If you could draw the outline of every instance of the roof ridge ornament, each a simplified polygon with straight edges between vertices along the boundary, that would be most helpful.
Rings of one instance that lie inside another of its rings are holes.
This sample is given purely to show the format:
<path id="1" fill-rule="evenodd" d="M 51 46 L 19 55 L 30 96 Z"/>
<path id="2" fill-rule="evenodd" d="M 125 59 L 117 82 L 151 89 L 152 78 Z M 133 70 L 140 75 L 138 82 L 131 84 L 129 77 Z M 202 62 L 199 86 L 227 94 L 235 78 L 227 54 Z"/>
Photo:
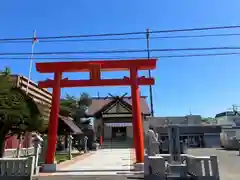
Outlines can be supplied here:
<path id="1" fill-rule="evenodd" d="M 127 96 L 128 93 L 125 93 L 121 96 L 115 96 L 110 93 L 107 94 L 115 100 L 119 100 L 117 101 L 122 100 L 123 100 L 123 98 Z M 107 95 L 107 97 L 108 97 L 108 96 Z"/>

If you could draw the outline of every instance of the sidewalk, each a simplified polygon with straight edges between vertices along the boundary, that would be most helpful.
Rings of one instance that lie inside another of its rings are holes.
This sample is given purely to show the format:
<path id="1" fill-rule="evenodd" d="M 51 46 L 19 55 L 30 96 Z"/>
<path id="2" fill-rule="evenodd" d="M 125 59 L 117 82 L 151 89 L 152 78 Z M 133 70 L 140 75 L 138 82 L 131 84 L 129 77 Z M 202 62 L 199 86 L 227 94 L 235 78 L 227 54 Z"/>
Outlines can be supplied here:
<path id="1" fill-rule="evenodd" d="M 78 161 L 74 162 L 71 164 L 64 167 L 60 168 L 58 172 L 53 174 L 54 175 L 75 175 L 73 176 L 80 175 L 117 175 L 132 174 L 131 170 L 132 168 L 133 160 L 133 156 L 132 149 L 127 149 L 123 148 L 125 149 L 101 149 L 95 152 L 91 155 L 88 157 Z"/>

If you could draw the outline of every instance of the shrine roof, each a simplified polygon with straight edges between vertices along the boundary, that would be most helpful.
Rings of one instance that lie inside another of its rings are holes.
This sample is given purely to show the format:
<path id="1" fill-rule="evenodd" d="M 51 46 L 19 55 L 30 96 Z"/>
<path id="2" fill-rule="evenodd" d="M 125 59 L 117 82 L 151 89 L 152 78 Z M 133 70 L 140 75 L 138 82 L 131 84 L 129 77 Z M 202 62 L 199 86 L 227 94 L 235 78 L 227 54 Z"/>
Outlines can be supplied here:
<path id="1" fill-rule="evenodd" d="M 104 109 L 104 107 L 105 107 L 112 103 L 115 99 L 111 97 L 106 98 L 106 97 L 96 97 L 92 98 L 92 103 L 89 107 L 87 114 L 87 115 L 91 115 L 93 116 L 98 112 Z M 150 115 L 150 110 L 148 105 L 146 101 L 146 96 L 141 96 L 140 99 L 141 106 L 141 110 L 144 115 Z M 132 98 L 130 97 L 124 97 L 123 96 L 122 101 L 126 103 L 131 107 L 132 105 Z"/>
<path id="2" fill-rule="evenodd" d="M 81 129 L 76 125 L 72 119 L 72 118 L 59 115 L 60 124 L 59 125 L 63 127 L 61 128 L 59 126 L 59 131 L 63 130 L 62 129 L 66 129 L 67 131 L 72 133 L 73 134 L 81 134 L 83 133 Z"/>

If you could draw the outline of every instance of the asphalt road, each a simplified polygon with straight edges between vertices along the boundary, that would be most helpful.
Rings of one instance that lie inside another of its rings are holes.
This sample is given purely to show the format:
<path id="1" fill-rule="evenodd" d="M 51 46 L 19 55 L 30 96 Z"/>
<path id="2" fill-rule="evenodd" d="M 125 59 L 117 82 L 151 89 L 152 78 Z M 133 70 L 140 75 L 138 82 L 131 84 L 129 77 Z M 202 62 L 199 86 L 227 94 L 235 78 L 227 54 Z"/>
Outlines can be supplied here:
<path id="1" fill-rule="evenodd" d="M 215 155 L 218 157 L 220 177 L 220 180 L 240 180 L 240 156 L 238 156 L 238 152 L 236 151 L 229 151 L 221 149 L 207 148 L 203 148 L 205 149 L 190 149 L 188 150 L 189 154 L 195 155 L 206 156 Z"/>

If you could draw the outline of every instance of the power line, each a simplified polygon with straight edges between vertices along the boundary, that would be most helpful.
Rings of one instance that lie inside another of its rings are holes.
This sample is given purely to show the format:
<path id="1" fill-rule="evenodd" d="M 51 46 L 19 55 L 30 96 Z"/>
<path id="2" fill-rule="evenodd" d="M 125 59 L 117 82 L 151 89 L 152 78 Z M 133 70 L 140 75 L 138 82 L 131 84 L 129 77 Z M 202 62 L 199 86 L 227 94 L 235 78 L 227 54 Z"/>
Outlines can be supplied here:
<path id="1" fill-rule="evenodd" d="M 43 57 L 41 58 L 37 57 L 33 59 L 38 60 L 90 60 L 109 60 L 114 59 L 112 60 L 127 59 L 140 59 L 147 58 L 142 56 L 134 57 L 123 56 L 119 56 L 117 57 Z M 173 58 L 190 57 L 196 57 L 213 56 L 225 56 L 236 55 L 240 55 L 240 52 L 231 52 L 227 53 L 214 53 L 198 54 L 194 54 L 176 55 L 163 55 L 150 57 L 153 58 L 163 59 L 168 58 Z M 28 57 L 0 57 L 1 60 L 27 60 L 30 58 Z"/>
<path id="2" fill-rule="evenodd" d="M 124 50 L 112 50 L 94 51 L 84 51 L 66 52 L 37 52 L 33 54 L 38 55 L 56 55 L 67 54 L 65 55 L 74 54 L 102 54 L 127 53 L 140 53 L 147 52 L 147 50 L 145 49 L 128 49 Z M 161 49 L 150 49 L 149 52 L 165 52 L 182 51 L 200 51 L 219 50 L 239 50 L 240 48 L 240 47 L 205 47 L 201 48 L 179 48 Z M 0 56 L 11 55 L 9 56 L 24 55 L 31 55 L 31 53 L 22 53 L 18 52 L 16 53 L 0 53 Z"/>
<path id="3" fill-rule="evenodd" d="M 134 32 L 116 33 L 111 33 L 95 34 L 77 35 L 73 35 L 55 36 L 48 36 L 38 37 L 39 40 L 54 39 L 61 39 L 80 38 L 99 37 L 118 36 L 137 35 L 144 35 L 147 33 L 143 31 L 140 32 Z M 179 29 L 161 30 L 151 31 L 148 33 L 153 34 L 166 33 L 181 32 L 200 31 L 212 30 L 229 29 L 235 29 L 240 28 L 240 26 L 216 26 L 214 27 L 196 28 Z M 6 38 L 0 39 L 0 41 L 19 41 L 23 40 L 24 41 L 34 39 L 31 37 L 21 37 L 19 38 Z"/>
<path id="4" fill-rule="evenodd" d="M 146 40 L 146 38 L 142 37 L 125 37 L 121 38 L 103 38 L 85 39 L 65 39 L 47 40 L 42 40 L 41 43 L 46 43 L 63 42 L 95 42 L 112 41 L 119 41 L 136 40 Z M 214 34 L 196 35 L 188 35 L 170 36 L 156 36 L 148 38 L 151 40 L 158 39 L 179 39 L 192 38 L 196 38 L 213 37 L 221 37 L 236 36 L 240 36 L 240 33 L 225 33 L 221 34 Z M 29 40 L 25 41 L 21 40 L 19 41 L 0 41 L 0 43 L 31 43 L 33 42 Z"/>
<path id="5" fill-rule="evenodd" d="M 240 26 L 214 26 L 216 27 L 211 27 L 199 28 L 195 28 L 179 29 L 165 30 L 153 31 L 149 32 L 152 33 L 164 33 L 179 32 L 183 32 L 196 31 L 200 31 L 213 30 L 228 29 L 233 29 L 240 28 Z"/>
<path id="6" fill-rule="evenodd" d="M 179 55 L 172 55 L 160 56 L 160 58 L 173 58 L 188 57 L 197 57 L 212 56 L 222 56 L 235 55 L 239 55 L 240 53 L 240 52 L 230 52 L 228 53 L 216 53 L 200 54 L 195 54 Z"/>
<path id="7" fill-rule="evenodd" d="M 145 38 L 139 37 L 133 37 L 129 38 L 106 38 L 90 39 L 63 39 L 47 40 L 41 40 L 41 43 L 45 43 L 60 42 L 96 42 L 101 41 L 99 42 L 104 41 L 115 41 L 132 40 L 145 40 Z M 22 41 L 0 41 L 0 43 L 26 43 L 33 42 L 29 40 L 25 41 L 21 40 Z"/>
<path id="8" fill-rule="evenodd" d="M 169 39 L 184 38 L 196 38 L 211 37 L 219 37 L 224 36 L 222 37 L 229 36 L 239 36 L 240 34 L 240 33 L 223 33 L 221 34 L 213 34 L 197 35 L 188 35 L 172 36 L 162 36 L 152 37 L 149 39 Z"/>

